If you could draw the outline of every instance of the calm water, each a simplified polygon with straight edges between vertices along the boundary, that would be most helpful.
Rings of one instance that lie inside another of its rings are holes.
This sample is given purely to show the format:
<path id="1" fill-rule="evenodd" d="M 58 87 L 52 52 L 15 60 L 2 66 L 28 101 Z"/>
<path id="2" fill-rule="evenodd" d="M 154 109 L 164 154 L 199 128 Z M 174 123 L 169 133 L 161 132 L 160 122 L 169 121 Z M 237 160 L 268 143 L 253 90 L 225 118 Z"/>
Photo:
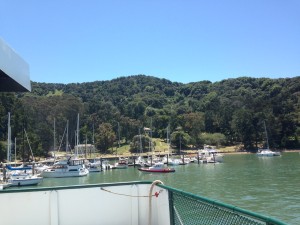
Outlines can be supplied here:
<path id="1" fill-rule="evenodd" d="M 176 173 L 162 174 L 143 173 L 132 167 L 125 169 L 105 171 L 100 173 L 92 173 L 85 177 L 77 178 L 46 178 L 40 186 L 46 187 L 51 186 L 60 186 L 91 183 L 90 184 L 128 181 L 145 180 L 153 181 L 157 179 L 163 181 L 165 185 L 206 197 L 217 200 L 278 219 L 289 224 L 300 224 L 300 155 L 297 151 L 296 153 L 284 153 L 281 157 L 263 158 L 259 158 L 252 154 L 226 155 L 222 164 L 199 164 L 195 163 L 183 166 L 176 166 Z"/>

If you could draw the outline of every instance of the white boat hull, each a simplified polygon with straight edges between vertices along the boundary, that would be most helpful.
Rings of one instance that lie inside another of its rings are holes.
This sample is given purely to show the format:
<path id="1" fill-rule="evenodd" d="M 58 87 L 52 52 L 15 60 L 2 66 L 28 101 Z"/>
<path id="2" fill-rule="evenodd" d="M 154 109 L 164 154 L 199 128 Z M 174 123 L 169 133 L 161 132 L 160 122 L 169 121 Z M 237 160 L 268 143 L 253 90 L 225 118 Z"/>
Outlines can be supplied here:
<path id="1" fill-rule="evenodd" d="M 23 176 L 24 177 L 20 176 L 21 177 L 14 177 L 10 179 L 9 180 L 10 184 L 11 182 L 11 186 L 23 186 L 36 185 L 42 182 L 43 180 L 43 178 L 42 177 L 32 176 L 34 177 L 28 176 L 29 177 Z"/>
<path id="2" fill-rule="evenodd" d="M 86 168 L 82 168 L 84 169 L 81 169 L 73 171 L 67 171 L 59 170 L 61 171 L 55 170 L 57 171 L 52 171 L 51 169 L 47 169 L 42 172 L 41 175 L 42 177 L 47 178 L 54 178 L 71 177 L 77 177 L 86 176 L 89 172 Z"/>
<path id="3" fill-rule="evenodd" d="M 258 156 L 263 157 L 268 157 L 279 156 L 281 155 L 280 152 L 275 152 L 268 149 L 262 149 L 264 150 L 259 150 L 259 152 L 255 154 Z"/>
<path id="4" fill-rule="evenodd" d="M 11 186 L 13 184 L 9 182 L 0 182 L 0 190 L 4 190 L 2 189 L 7 188 Z"/>
<path id="5" fill-rule="evenodd" d="M 101 224 L 108 224 L 112 225 L 127 224 L 135 225 L 142 224 L 148 224 L 149 219 L 152 219 L 151 225 L 166 225 L 170 224 L 170 215 L 168 194 L 167 190 L 160 192 L 161 188 L 155 186 L 152 193 L 159 192 L 159 197 L 152 197 L 151 218 L 149 218 L 149 198 L 145 197 L 129 197 L 132 196 L 148 196 L 151 184 L 126 185 L 110 186 L 89 185 L 82 187 L 69 187 L 41 189 L 34 189 L 23 192 L 13 191 L 5 193 L 0 193 L 0 202 L 6 204 L 0 204 L 1 218 L 1 223 L 6 225 L 15 224 L 29 225 L 38 224 L 66 225 Z M 18 212 L 18 216 L 12 217 L 12 212 Z M 25 205 L 19 203 L 26 203 Z"/>

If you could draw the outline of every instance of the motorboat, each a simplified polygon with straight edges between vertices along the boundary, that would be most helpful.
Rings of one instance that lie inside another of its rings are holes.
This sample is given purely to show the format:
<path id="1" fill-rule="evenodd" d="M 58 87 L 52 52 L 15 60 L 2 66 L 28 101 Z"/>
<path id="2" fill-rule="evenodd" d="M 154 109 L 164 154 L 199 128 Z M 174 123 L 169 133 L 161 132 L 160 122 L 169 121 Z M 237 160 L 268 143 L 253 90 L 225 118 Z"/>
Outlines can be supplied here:
<path id="1" fill-rule="evenodd" d="M 175 172 L 175 169 L 173 168 L 166 167 L 165 168 L 164 163 L 160 162 L 155 163 L 153 166 L 152 166 L 145 168 L 146 167 L 140 168 L 138 168 L 139 171 L 148 172 L 162 173 L 166 173 Z"/>
<path id="2" fill-rule="evenodd" d="M 173 158 L 175 159 L 169 159 L 168 161 L 168 165 L 175 166 L 179 165 L 183 162 L 181 161 L 183 160 L 179 159 Z"/>
<path id="3" fill-rule="evenodd" d="M 199 158 L 200 162 L 205 163 L 220 163 L 224 161 L 223 158 L 224 157 L 223 154 L 219 153 L 217 149 L 214 146 L 204 145 L 204 148 L 198 151 Z"/>
<path id="4" fill-rule="evenodd" d="M 51 167 L 42 171 L 41 176 L 45 178 L 49 178 L 58 177 L 56 178 L 65 177 L 75 177 L 86 176 L 89 172 L 89 170 L 85 167 L 84 163 L 84 159 L 79 159 L 70 157 L 68 160 L 63 160 L 59 161 L 56 163 Z"/>
<path id="5" fill-rule="evenodd" d="M 10 183 L 10 186 L 21 186 L 36 185 L 42 182 L 43 180 L 43 178 L 33 173 L 32 174 L 32 170 L 35 170 L 31 167 L 27 167 L 22 165 L 21 167 L 13 167 L 9 165 L 6 165 L 7 172 L 6 174 L 7 178 L 7 182 Z"/>
<path id="6" fill-rule="evenodd" d="M 112 168 L 113 169 L 127 169 L 128 167 L 128 160 L 124 158 L 119 158 L 118 162 L 116 162 Z"/>
<path id="7" fill-rule="evenodd" d="M 101 172 L 102 170 L 101 159 L 93 159 L 89 160 L 86 166 L 90 173 L 91 172 Z"/>
<path id="8" fill-rule="evenodd" d="M 11 186 L 23 186 L 36 185 L 40 184 L 43 180 L 43 177 L 38 177 L 40 176 L 33 174 L 35 175 L 29 174 L 12 174 L 8 180 L 9 183 L 11 183 L 10 187 Z"/>
<path id="9" fill-rule="evenodd" d="M 7 188 L 11 186 L 13 184 L 9 182 L 0 181 L 0 190 L 4 190 L 2 189 Z"/>

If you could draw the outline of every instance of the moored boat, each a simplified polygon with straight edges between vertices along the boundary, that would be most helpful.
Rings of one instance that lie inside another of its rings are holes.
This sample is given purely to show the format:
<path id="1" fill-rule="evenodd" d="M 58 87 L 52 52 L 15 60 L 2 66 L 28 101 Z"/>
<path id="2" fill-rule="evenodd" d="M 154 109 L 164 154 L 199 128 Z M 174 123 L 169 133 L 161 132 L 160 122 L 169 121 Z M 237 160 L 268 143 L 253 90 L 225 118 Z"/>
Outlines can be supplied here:
<path id="1" fill-rule="evenodd" d="M 4 190 L 2 189 L 7 188 L 11 186 L 13 184 L 11 182 L 7 182 L 7 181 L 0 180 L 0 190 Z"/>
<path id="2" fill-rule="evenodd" d="M 161 162 L 157 162 L 159 163 L 156 163 L 152 166 L 145 168 L 146 167 L 140 168 L 137 169 L 140 171 L 147 172 L 162 173 L 166 173 L 175 172 L 175 169 L 174 168 L 164 167 L 164 164 Z"/>
<path id="3" fill-rule="evenodd" d="M 41 176 L 45 178 L 50 178 L 71 177 L 75 177 L 86 176 L 89 172 L 87 168 L 85 167 L 83 159 L 72 159 L 71 157 L 67 160 L 62 160 L 56 163 L 51 167 L 42 171 Z"/>
<path id="4" fill-rule="evenodd" d="M 213 148 L 215 147 L 213 146 L 204 145 L 204 148 L 198 151 L 199 159 L 200 162 L 205 163 L 220 163 L 224 161 L 223 158 L 223 154 L 219 153 L 217 149 Z"/>
<path id="5" fill-rule="evenodd" d="M 269 146 L 268 135 L 265 120 L 264 123 L 264 127 L 266 138 L 265 136 L 266 140 L 266 144 L 265 142 L 266 148 L 262 149 L 258 149 L 258 150 L 256 154 L 258 156 L 262 157 L 266 157 L 281 156 L 281 153 L 279 152 L 275 152 L 270 150 Z"/>
<path id="6" fill-rule="evenodd" d="M 270 157 L 277 156 L 281 156 L 280 152 L 276 152 L 272 151 L 269 149 L 259 149 L 257 153 L 256 154 L 257 156 L 264 157 Z"/>
<path id="7" fill-rule="evenodd" d="M 21 175 L 12 175 L 7 181 L 12 184 L 9 186 L 23 186 L 36 185 L 40 184 L 43 180 L 43 178 L 38 176 L 39 175 L 33 175 L 29 174 L 25 175 L 23 174 L 19 174 Z"/>
<path id="8" fill-rule="evenodd" d="M 128 167 L 128 160 L 124 158 L 120 157 L 118 161 L 119 162 L 116 162 L 112 168 L 113 169 L 127 169 Z"/>
<path id="9" fill-rule="evenodd" d="M 10 165 L 6 165 L 7 172 L 6 175 L 8 179 L 7 180 L 8 183 L 10 183 L 10 186 L 21 186 L 36 185 L 42 182 L 43 180 L 43 178 L 31 172 L 35 170 L 32 167 L 24 166 L 23 165 L 19 167 L 11 167 Z"/>

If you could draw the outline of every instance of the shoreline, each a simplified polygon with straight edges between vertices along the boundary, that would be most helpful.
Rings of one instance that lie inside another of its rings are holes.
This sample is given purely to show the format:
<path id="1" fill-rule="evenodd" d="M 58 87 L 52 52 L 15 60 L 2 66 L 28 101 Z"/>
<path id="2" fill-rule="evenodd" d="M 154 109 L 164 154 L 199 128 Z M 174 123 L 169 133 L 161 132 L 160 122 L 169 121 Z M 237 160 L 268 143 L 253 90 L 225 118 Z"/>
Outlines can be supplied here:
<path id="1" fill-rule="evenodd" d="M 112 154 L 106 155 L 101 155 L 96 158 L 103 158 L 107 159 L 123 157 L 135 157 L 140 155 L 136 153 L 130 154 L 129 152 L 129 154 L 111 155 Z M 255 154 L 257 153 L 246 151 L 238 151 L 240 152 L 232 151 L 217 151 L 220 153 L 225 155 L 246 154 Z M 196 156 L 197 154 L 197 150 L 193 150 L 193 152 L 185 152 L 184 156 L 185 155 L 192 156 Z M 300 154 L 300 149 L 294 149 L 292 150 L 283 150 L 279 152 L 299 152 Z M 163 156 L 167 155 L 167 153 L 159 153 L 155 152 L 153 155 L 162 157 Z M 152 155 L 153 154 L 147 153 L 144 153 L 140 154 L 141 155 L 145 157 L 148 157 Z M 179 156 L 179 154 L 173 154 L 171 155 Z M 186 151 L 190 151 L 192 150 L 188 150 Z"/>

